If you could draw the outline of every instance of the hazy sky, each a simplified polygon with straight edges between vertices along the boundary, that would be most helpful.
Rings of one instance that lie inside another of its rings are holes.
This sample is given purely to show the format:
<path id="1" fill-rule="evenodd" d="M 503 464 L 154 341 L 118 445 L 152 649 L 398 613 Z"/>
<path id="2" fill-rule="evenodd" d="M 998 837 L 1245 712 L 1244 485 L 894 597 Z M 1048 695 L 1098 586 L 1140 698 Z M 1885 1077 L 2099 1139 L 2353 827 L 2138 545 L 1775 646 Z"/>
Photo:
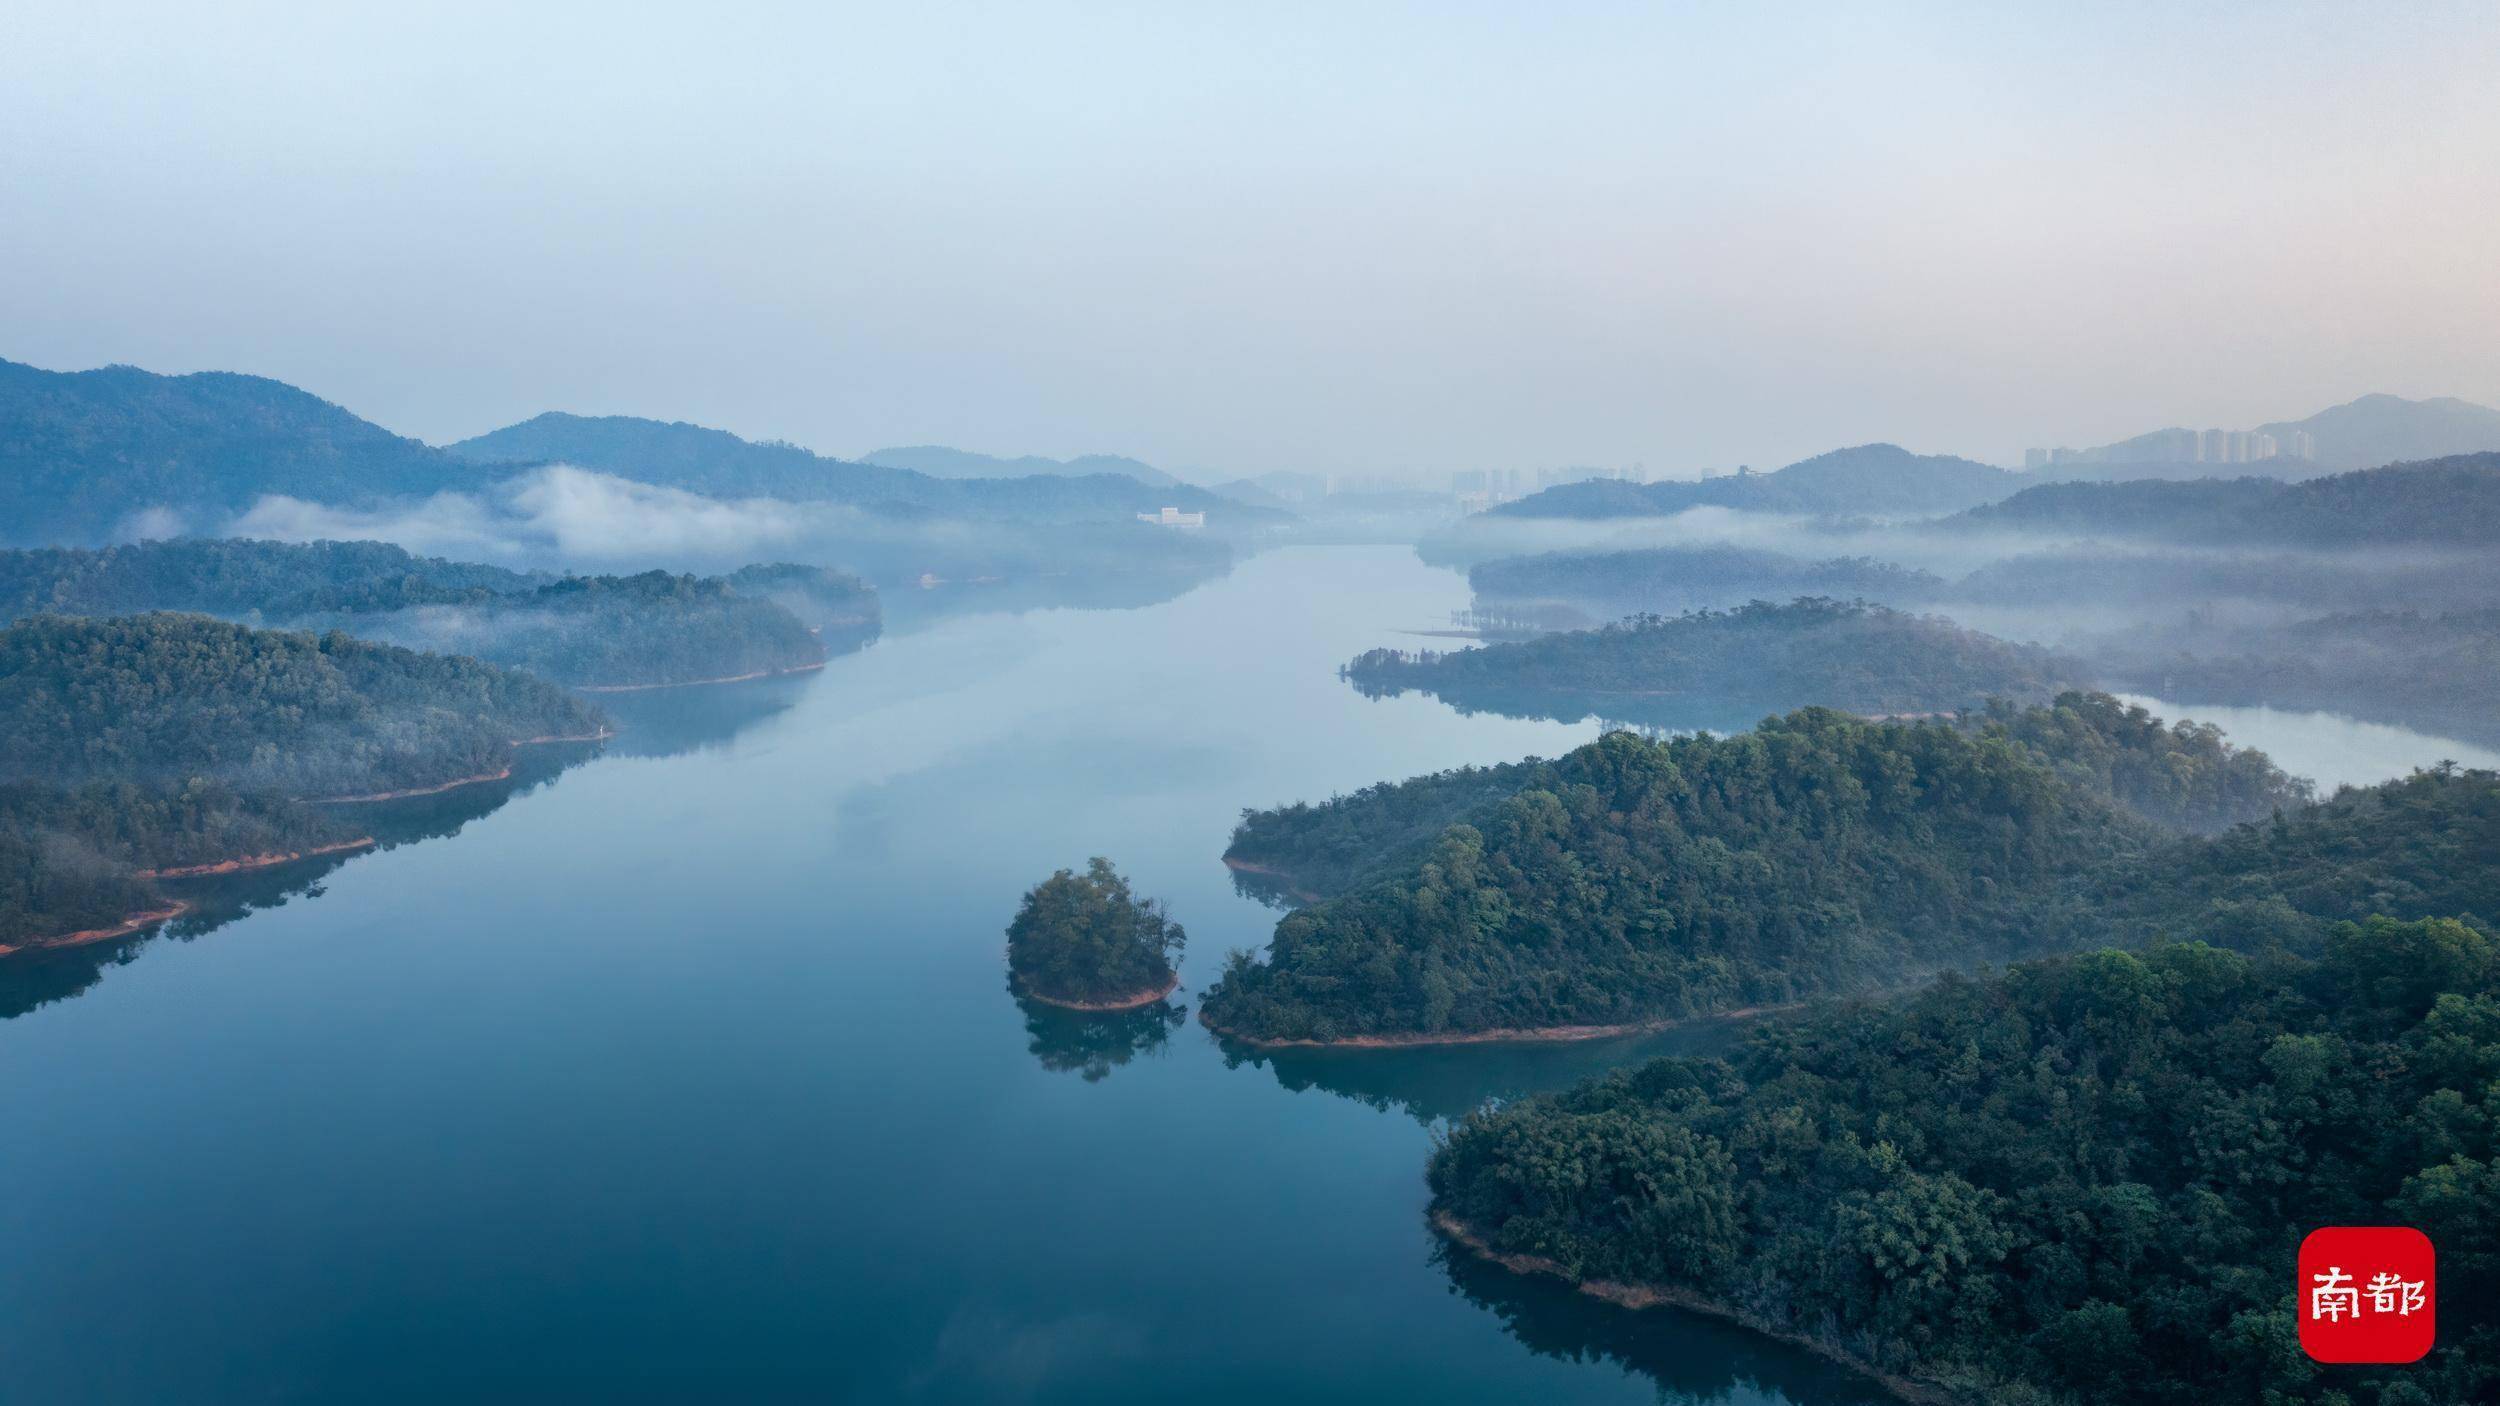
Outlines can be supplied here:
<path id="1" fill-rule="evenodd" d="M 2500 398 L 2500 5 L 1892 6 L 1256 3 L 1107 5 L 124 5 L 13 0 L 0 10 L 0 356 L 47 365 L 249 370 L 297 383 L 406 434 L 455 439 L 550 408 L 688 419 L 846 454 L 923 441 L 1008 453 L 1114 451 L 1202 471 L 1397 471 L 1643 461 L 1656 471 L 1787 459 L 1876 438 L 2003 461 L 2033 442 L 2089 443 L 2171 423 L 2251 425 L 2374 391 Z"/>

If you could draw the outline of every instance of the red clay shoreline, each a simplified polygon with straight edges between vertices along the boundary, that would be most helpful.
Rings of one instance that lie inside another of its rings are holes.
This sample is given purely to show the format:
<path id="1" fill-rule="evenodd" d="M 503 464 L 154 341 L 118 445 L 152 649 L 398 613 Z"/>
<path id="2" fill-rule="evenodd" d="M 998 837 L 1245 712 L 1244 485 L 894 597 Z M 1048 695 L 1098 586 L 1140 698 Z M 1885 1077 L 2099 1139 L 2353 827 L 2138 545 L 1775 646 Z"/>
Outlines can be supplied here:
<path id="1" fill-rule="evenodd" d="M 1249 1035 L 1215 1024 L 1202 1005 L 1199 1014 L 1200 1022 L 1221 1038 L 1260 1049 L 1295 1048 L 1355 1049 L 1425 1047 L 1493 1043 L 1563 1043 L 1651 1034 L 1674 1028 L 1722 1020 L 1743 1020 L 1797 1008 L 1795 1004 L 1745 1007 L 1699 1015 L 1620 1024 L 1491 1029 L 1478 1031 L 1420 1032 L 1354 1036 L 1328 1040 L 1300 1038 L 1275 1039 Z"/>
<path id="2" fill-rule="evenodd" d="M 1176 973 L 1159 987 L 1107 1001 L 1074 1001 L 1059 999 L 1028 991 L 1017 991 L 1022 998 L 1062 1009 L 1089 1012 L 1109 1012 L 1133 1010 L 1157 1003 L 1170 995 L 1178 988 L 1180 976 Z"/>
<path id="3" fill-rule="evenodd" d="M 618 693 L 735 683 L 822 670 L 830 663 L 829 659 L 785 668 L 760 670 L 731 676 L 663 682 L 619 684 L 571 685 L 575 691 L 586 693 Z"/>
<path id="4" fill-rule="evenodd" d="M 83 931 L 47 938 L 37 938 L 13 945 L 0 944 L 0 958 L 23 953 L 67 948 L 124 937 L 179 916 L 190 909 L 190 903 L 178 901 L 163 909 L 150 910 L 131 915 L 117 926 Z"/>
<path id="5" fill-rule="evenodd" d="M 324 855 L 360 850 L 372 847 L 378 842 L 371 836 L 361 837 L 299 851 L 270 853 L 244 856 L 203 864 L 136 871 L 134 877 L 145 880 L 177 879 L 225 874 L 272 867 Z"/>
<path id="6" fill-rule="evenodd" d="M 1517 1274 L 1559 1278 L 1587 1295 L 1636 1311 L 1665 1306 L 1727 1321 L 1762 1336 L 1799 1348 L 1861 1375 L 1900 1400 L 1916 1406 L 1985 1406 L 1984 1399 L 1967 1397 L 1887 1371 L 1847 1349 L 1783 1328 L 1740 1308 L 1680 1286 L 1581 1279 L 1551 1258 L 1497 1251 L 1475 1228 L 1444 1211 L 1434 1210 L 1429 1217 L 1432 1228 L 1449 1241 L 1481 1259 Z"/>
<path id="7" fill-rule="evenodd" d="M 459 778 L 436 785 L 352 796 L 317 798 L 309 803 L 328 805 L 370 803 L 438 794 L 469 785 L 508 779 L 512 773 L 512 767 L 508 764 L 497 771 Z"/>

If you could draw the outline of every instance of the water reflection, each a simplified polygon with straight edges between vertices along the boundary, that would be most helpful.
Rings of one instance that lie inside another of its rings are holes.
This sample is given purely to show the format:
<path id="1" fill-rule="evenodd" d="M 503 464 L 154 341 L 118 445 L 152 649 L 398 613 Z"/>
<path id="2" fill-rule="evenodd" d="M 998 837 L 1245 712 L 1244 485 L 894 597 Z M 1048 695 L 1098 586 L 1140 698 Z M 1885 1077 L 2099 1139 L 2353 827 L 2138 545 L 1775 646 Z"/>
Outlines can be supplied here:
<path id="1" fill-rule="evenodd" d="M 725 748 L 741 734 L 790 710 L 824 674 L 813 671 L 748 681 L 599 695 L 595 702 L 614 719 L 620 731 L 608 743 L 609 750 L 622 756 L 669 757 Z"/>
<path id="2" fill-rule="evenodd" d="M 1349 683 L 1367 699 L 1391 699 L 1411 691 L 1438 699 L 1462 716 L 1492 715 L 1516 719 L 1576 723 L 1598 719 L 1608 730 L 1619 728 L 1654 735 L 1706 732 L 1724 734 L 1750 730 L 1766 717 L 1784 714 L 1816 700 L 1770 696 L 1707 696 L 1684 693 L 1658 694 L 1511 686 L 1458 680 L 1431 687 L 1348 678 Z"/>
<path id="3" fill-rule="evenodd" d="M 161 881 L 165 893 L 190 905 L 182 915 L 147 932 L 124 939 L 50 951 L 33 950 L 0 962 L 0 1019 L 13 1018 L 91 990 L 112 969 L 132 962 L 161 942 L 190 942 L 254 913 L 323 895 L 322 881 L 343 866 L 369 854 L 458 834 L 466 825 L 547 784 L 566 769 L 599 753 L 599 743 L 538 744 L 516 750 L 510 776 L 424 796 L 338 808 L 338 813 L 377 842 L 370 848 L 317 856 L 265 869 Z"/>
<path id="4" fill-rule="evenodd" d="M 1037 572 L 1012 578 L 935 581 L 924 587 L 889 587 L 880 592 L 885 626 L 893 634 L 911 634 L 962 616 L 1060 609 L 1105 610 L 1138 609 L 1167 603 L 1231 572 L 1232 560 L 1212 558 L 1187 568 Z"/>
<path id="5" fill-rule="evenodd" d="M 1485 1103 L 1558 1090 L 1612 1070 L 1668 1055 L 1712 1055 L 1731 1049 L 1761 1018 L 1693 1021 L 1657 1033 L 1602 1040 L 1343 1049 L 1300 1047 L 1260 1049 L 1216 1036 L 1228 1068 L 1265 1068 L 1290 1091 L 1320 1090 L 1386 1112 L 1400 1112 L 1428 1125 L 1462 1117 Z"/>
<path id="6" fill-rule="evenodd" d="M 1436 1237 L 1433 1259 L 1449 1278 L 1451 1291 L 1499 1317 L 1508 1335 L 1536 1355 L 1577 1363 L 1609 1364 L 1650 1379 L 1660 1402 L 1811 1401 L 1820 1406 L 1870 1406 L 1893 1399 L 1859 1375 L 1766 1339 L 1736 1325 L 1672 1308 L 1627 1309 L 1578 1292 L 1557 1279 L 1513 1273 Z"/>
<path id="7" fill-rule="evenodd" d="M 1101 1081 L 1115 1068 L 1167 1047 L 1170 1034 L 1186 1020 L 1186 1008 L 1169 999 L 1144 1007 L 1120 1011 L 1077 1011 L 1019 997 L 1015 1001 L 1024 1018 L 1030 1051 L 1047 1071 L 1077 1073 L 1088 1083 Z"/>

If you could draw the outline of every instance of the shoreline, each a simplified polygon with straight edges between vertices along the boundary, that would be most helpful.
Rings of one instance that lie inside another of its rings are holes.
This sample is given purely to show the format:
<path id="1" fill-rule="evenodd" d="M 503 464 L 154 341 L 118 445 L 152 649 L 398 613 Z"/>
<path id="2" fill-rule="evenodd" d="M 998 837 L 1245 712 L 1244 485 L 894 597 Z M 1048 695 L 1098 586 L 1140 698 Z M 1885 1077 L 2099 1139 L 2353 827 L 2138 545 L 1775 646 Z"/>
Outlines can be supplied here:
<path id="1" fill-rule="evenodd" d="M 1558 1278 L 1579 1292 L 1633 1311 L 1663 1306 L 1729 1322 L 1758 1335 L 1807 1352 L 1856 1373 L 1910 1406 L 1976 1406 L 1970 1400 L 1942 1389 L 1892 1373 L 1846 1349 L 1773 1324 L 1755 1314 L 1681 1286 L 1580 1279 L 1556 1261 L 1539 1256 L 1507 1253 L 1494 1248 L 1475 1228 L 1437 1207 L 1428 1214 L 1432 1230 L 1472 1255 L 1515 1274 Z"/>
<path id="2" fill-rule="evenodd" d="M 555 744 L 601 742 L 617 735 L 618 729 L 604 727 L 593 733 L 569 735 L 547 735 L 513 740 L 510 745 L 516 747 Z"/>
<path id="3" fill-rule="evenodd" d="M 621 693 L 728 684 L 817 671 L 826 668 L 831 660 L 824 660 L 784 668 L 759 670 L 737 675 L 688 680 L 619 684 L 571 684 L 573 691 L 585 693 Z"/>
<path id="4" fill-rule="evenodd" d="M 117 926 L 81 931 L 49 938 L 35 938 L 14 945 L 0 944 L 0 958 L 26 953 L 62 949 L 111 940 L 135 934 L 188 912 L 192 905 L 187 902 L 178 901 L 165 908 L 146 911 L 131 915 Z"/>
<path id="5" fill-rule="evenodd" d="M 1140 993 L 1107 1001 L 1074 1001 L 1055 998 L 1028 991 L 1015 992 L 1021 998 L 1064 1010 L 1101 1013 L 1133 1010 L 1159 1003 L 1179 988 L 1178 972 L 1160 986 Z"/>
<path id="6" fill-rule="evenodd" d="M 513 768 L 508 764 L 497 771 L 459 778 L 436 785 L 352 796 L 317 798 L 307 803 L 327 805 L 372 803 L 438 794 L 469 785 L 505 780 L 511 777 Z"/>
<path id="7" fill-rule="evenodd" d="M 1802 1002 L 1781 1005 L 1744 1007 L 1684 1017 L 1608 1025 L 1572 1025 L 1448 1032 L 1414 1032 L 1353 1036 L 1327 1040 L 1304 1038 L 1268 1038 L 1249 1035 L 1216 1024 L 1201 1005 L 1199 1021 L 1219 1037 L 1259 1049 L 1302 1048 L 1325 1049 L 1387 1049 L 1501 1043 L 1567 1043 L 1644 1035 L 1707 1022 L 1750 1020 L 1799 1007 Z"/>
<path id="8" fill-rule="evenodd" d="M 1313 904 L 1328 901 L 1323 897 L 1295 887 L 1291 876 L 1283 871 L 1251 861 L 1237 859 L 1228 854 L 1221 861 L 1227 869 L 1237 873 L 1254 874 L 1277 880 L 1287 896 L 1299 902 Z"/>
<path id="9" fill-rule="evenodd" d="M 267 868 L 325 855 L 373 848 L 377 842 L 373 836 L 362 836 L 349 840 L 299 851 L 270 853 L 244 856 L 203 864 L 136 871 L 134 877 L 145 880 L 168 880 L 219 875 Z"/>

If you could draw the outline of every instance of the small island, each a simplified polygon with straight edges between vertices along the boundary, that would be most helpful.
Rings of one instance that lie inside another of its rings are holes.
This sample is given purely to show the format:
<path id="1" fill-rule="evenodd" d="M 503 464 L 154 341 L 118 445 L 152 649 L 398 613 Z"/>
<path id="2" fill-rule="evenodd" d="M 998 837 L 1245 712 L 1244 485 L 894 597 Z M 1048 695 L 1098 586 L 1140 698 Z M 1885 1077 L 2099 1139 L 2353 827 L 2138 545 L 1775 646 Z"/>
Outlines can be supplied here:
<path id="1" fill-rule="evenodd" d="M 1094 857 L 1083 875 L 1062 868 L 1029 891 L 1008 931 L 1009 984 L 1019 997 L 1076 1010 L 1123 1010 L 1151 1005 L 1169 995 L 1179 983 L 1173 963 L 1186 942 L 1183 928 L 1168 917 L 1159 901 L 1138 899 L 1106 858 Z"/>

